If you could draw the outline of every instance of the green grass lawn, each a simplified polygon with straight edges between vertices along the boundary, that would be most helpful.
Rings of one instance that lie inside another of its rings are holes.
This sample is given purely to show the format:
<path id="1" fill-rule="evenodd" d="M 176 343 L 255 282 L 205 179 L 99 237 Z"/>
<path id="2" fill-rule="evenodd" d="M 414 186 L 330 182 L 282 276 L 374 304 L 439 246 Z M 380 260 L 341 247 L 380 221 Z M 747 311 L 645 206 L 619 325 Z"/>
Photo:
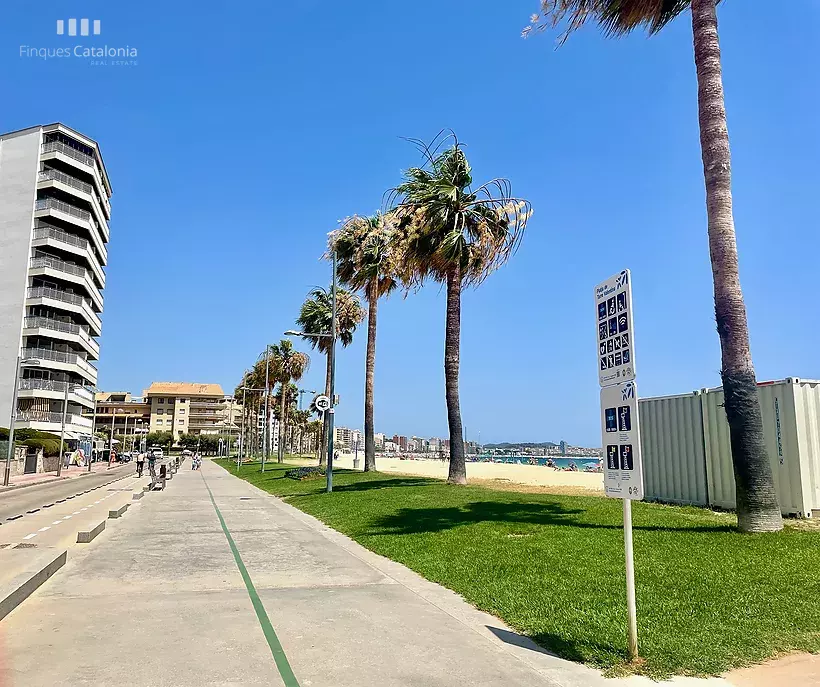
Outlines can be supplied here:
<path id="1" fill-rule="evenodd" d="M 633 504 L 634 542 L 641 666 L 626 666 L 626 614 L 621 501 L 614 499 L 495 491 L 481 487 L 453 487 L 435 479 L 343 471 L 335 473 L 334 494 L 324 494 L 324 480 L 296 481 L 282 477 L 287 467 L 273 463 L 263 475 L 257 465 L 243 465 L 240 476 L 346 534 L 369 549 L 401 563 L 464 596 L 470 603 L 497 616 L 557 655 L 617 672 L 633 670 L 658 678 L 672 674 L 711 675 L 793 650 L 820 651 L 820 533 L 789 528 L 777 535 L 741 535 L 734 531 L 735 516 L 693 508 L 665 506 L 638 502 Z M 236 468 L 221 461 L 232 473 Z"/>

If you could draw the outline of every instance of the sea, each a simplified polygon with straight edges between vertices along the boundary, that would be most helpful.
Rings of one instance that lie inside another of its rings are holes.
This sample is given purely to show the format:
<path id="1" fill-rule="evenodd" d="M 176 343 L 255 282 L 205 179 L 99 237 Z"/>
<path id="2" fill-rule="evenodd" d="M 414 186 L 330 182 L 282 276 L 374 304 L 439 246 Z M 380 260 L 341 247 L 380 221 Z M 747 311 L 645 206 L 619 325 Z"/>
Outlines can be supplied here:
<path id="1" fill-rule="evenodd" d="M 539 456 L 479 456 L 477 462 L 495 462 L 509 464 L 534 464 L 545 466 L 550 458 L 556 466 L 562 469 L 569 468 L 572 463 L 576 465 L 579 471 L 585 471 L 587 467 L 598 469 L 600 465 L 599 459 L 592 456 L 562 456 L 558 457 L 554 456 L 547 457 Z"/>

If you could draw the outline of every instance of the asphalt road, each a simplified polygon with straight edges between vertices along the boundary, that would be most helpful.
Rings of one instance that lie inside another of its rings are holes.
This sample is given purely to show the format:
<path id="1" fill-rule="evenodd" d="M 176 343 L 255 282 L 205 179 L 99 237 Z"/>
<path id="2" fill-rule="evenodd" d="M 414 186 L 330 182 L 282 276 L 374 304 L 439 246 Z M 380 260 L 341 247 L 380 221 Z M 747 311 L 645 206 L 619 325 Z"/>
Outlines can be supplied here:
<path id="1" fill-rule="evenodd" d="M 112 482 L 135 473 L 135 466 L 132 462 L 103 472 L 48 483 L 40 485 L 18 488 L 0 494 L 0 524 L 7 522 L 9 518 L 22 514 L 26 514 L 29 510 L 37 509 L 57 501 Z"/>

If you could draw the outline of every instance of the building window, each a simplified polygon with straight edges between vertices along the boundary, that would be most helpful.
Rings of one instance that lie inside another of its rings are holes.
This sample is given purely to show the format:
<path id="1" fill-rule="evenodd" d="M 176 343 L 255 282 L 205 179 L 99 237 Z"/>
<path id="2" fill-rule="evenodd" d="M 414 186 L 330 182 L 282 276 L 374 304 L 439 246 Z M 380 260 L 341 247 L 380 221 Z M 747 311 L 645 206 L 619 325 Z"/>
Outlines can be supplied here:
<path id="1" fill-rule="evenodd" d="M 184 403 L 187 402 L 187 399 L 185 398 L 182 398 L 178 399 L 179 404 L 180 403 Z"/>
<path id="2" fill-rule="evenodd" d="M 179 419 L 177 423 L 181 425 L 185 423 L 184 422 L 182 419 Z"/>
<path id="3" fill-rule="evenodd" d="M 165 413 L 164 409 L 159 409 L 155 412 L 159 415 L 161 415 Z"/>
<path id="4" fill-rule="evenodd" d="M 163 398 L 158 398 L 157 401 L 157 403 L 162 404 L 164 403 L 165 399 Z"/>
<path id="5" fill-rule="evenodd" d="M 185 414 L 185 409 L 181 409 L 177 412 L 180 414 Z"/>
<path id="6" fill-rule="evenodd" d="M 163 420 L 161 419 L 157 419 L 156 421 L 156 425 L 163 425 Z"/>

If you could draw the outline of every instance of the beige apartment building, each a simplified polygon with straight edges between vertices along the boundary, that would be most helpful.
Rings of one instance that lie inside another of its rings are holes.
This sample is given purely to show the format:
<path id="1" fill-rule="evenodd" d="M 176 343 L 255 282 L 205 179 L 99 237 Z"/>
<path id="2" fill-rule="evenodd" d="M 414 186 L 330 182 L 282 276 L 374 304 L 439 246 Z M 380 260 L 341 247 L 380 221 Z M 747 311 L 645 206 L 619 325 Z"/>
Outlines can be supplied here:
<path id="1" fill-rule="evenodd" d="M 150 412 L 150 432 L 171 431 L 175 438 L 185 434 L 218 434 L 226 431 L 231 427 L 230 418 L 230 400 L 226 398 L 220 385 L 216 384 L 180 382 L 153 382 L 149 388 L 143 393 Z M 238 415 L 238 404 L 234 404 L 234 416 Z"/>

